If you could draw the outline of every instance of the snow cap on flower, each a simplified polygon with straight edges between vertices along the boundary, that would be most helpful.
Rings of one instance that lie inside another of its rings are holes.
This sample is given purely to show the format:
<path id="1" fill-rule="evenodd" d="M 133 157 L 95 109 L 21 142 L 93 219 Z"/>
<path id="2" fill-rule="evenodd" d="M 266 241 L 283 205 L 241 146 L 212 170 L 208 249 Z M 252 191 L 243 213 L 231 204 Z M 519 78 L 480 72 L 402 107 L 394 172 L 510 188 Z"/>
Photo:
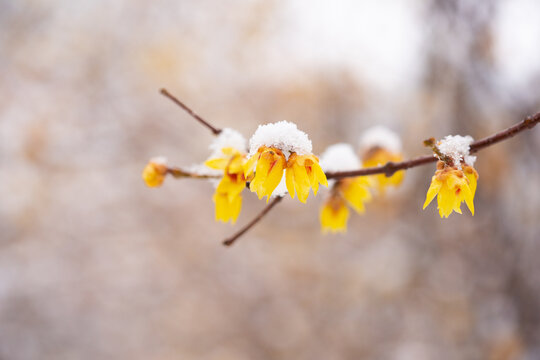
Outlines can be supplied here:
<path id="1" fill-rule="evenodd" d="M 380 147 L 394 153 L 400 153 L 402 150 L 402 143 L 398 134 L 386 127 L 380 125 L 376 125 L 366 130 L 362 135 L 359 140 L 360 151 L 364 153 L 368 151 L 374 147 Z"/>
<path id="2" fill-rule="evenodd" d="M 249 155 L 252 156 L 256 154 L 259 148 L 263 147 L 263 146 L 276 148 L 282 151 L 287 159 L 293 152 L 299 155 L 309 155 L 312 151 L 312 144 L 306 133 L 298 129 L 295 123 L 284 121 L 280 121 L 280 122 L 267 124 L 259 126 L 253 135 L 250 140 L 250 148 Z"/>
<path id="3" fill-rule="evenodd" d="M 229 128 L 224 128 L 215 138 L 209 147 L 212 152 L 211 158 L 219 157 L 223 156 L 222 151 L 223 148 L 233 148 L 242 152 L 245 152 L 247 148 L 247 142 L 243 135 L 237 131 L 233 129 Z"/>
<path id="4" fill-rule="evenodd" d="M 361 162 L 351 145 L 344 143 L 340 143 L 329 146 L 321 156 L 320 164 L 323 170 L 326 172 L 347 171 L 359 169 L 361 166 Z"/>
<path id="5" fill-rule="evenodd" d="M 449 135 L 437 143 L 437 146 L 441 153 L 451 158 L 455 166 L 459 169 L 461 169 L 461 161 L 464 161 L 468 166 L 473 166 L 477 157 L 469 155 L 470 148 L 470 144 L 473 142 L 473 138 L 471 136 Z"/>

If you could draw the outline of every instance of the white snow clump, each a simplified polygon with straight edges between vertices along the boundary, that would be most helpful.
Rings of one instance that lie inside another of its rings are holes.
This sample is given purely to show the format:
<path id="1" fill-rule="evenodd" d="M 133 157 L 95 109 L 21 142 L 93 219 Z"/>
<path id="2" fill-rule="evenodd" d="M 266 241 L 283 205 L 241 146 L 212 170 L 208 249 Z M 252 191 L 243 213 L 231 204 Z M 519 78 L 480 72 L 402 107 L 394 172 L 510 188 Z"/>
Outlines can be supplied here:
<path id="1" fill-rule="evenodd" d="M 347 171 L 360 169 L 362 163 L 351 145 L 344 143 L 340 143 L 329 146 L 323 153 L 320 159 L 320 164 L 324 172 Z"/>
<path id="2" fill-rule="evenodd" d="M 451 158 L 455 166 L 459 169 L 461 169 L 461 161 L 464 161 L 468 166 L 473 166 L 477 156 L 470 156 L 469 153 L 470 149 L 470 145 L 473 141 L 473 139 L 470 135 L 465 136 L 455 135 L 456 136 L 448 135 L 437 143 L 437 146 L 441 153 Z"/>
<path id="3" fill-rule="evenodd" d="M 219 135 L 215 137 L 214 141 L 211 143 L 209 147 L 212 152 L 210 158 L 223 157 L 222 148 L 232 147 L 242 152 L 245 152 L 247 148 L 247 142 L 243 135 L 237 131 L 233 129 L 229 128 L 224 128 Z"/>
<path id="4" fill-rule="evenodd" d="M 280 122 L 267 124 L 259 126 L 253 135 L 250 140 L 250 150 L 249 155 L 252 156 L 256 154 L 259 148 L 263 146 L 276 148 L 282 151 L 286 158 L 287 159 L 293 151 L 299 155 L 309 155 L 312 151 L 312 144 L 306 133 L 298 129 L 295 123 L 284 121 L 280 121 Z"/>
<path id="5" fill-rule="evenodd" d="M 374 147 L 380 147 L 389 151 L 393 153 L 400 153 L 402 150 L 402 143 L 400 138 L 397 133 L 384 126 L 376 125 L 366 130 L 361 136 L 359 140 L 360 151 L 364 153 Z"/>

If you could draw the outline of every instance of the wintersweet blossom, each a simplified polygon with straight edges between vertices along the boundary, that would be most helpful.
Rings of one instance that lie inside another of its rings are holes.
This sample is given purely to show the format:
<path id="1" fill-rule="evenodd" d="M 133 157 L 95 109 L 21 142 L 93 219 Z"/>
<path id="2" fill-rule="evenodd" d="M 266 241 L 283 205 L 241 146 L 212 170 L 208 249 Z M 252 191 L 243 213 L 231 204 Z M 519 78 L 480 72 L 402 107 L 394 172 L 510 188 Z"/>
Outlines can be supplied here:
<path id="1" fill-rule="evenodd" d="M 374 167 L 383 165 L 389 162 L 398 162 L 403 159 L 402 148 L 402 144 L 399 137 L 396 133 L 385 127 L 381 126 L 375 126 L 365 131 L 361 137 L 359 143 L 363 161 L 363 167 Z M 378 189 L 379 193 L 384 194 L 386 187 L 391 186 L 398 186 L 403 180 L 405 171 L 398 171 L 388 178 L 385 174 L 378 174 L 373 176 Z"/>
<path id="2" fill-rule="evenodd" d="M 143 170 L 142 174 L 142 178 L 148 187 L 158 187 L 162 185 L 167 174 L 167 160 L 163 157 L 157 157 L 150 160 Z"/>
<path id="3" fill-rule="evenodd" d="M 271 196 L 277 195 L 275 190 L 281 182 L 285 170 L 286 188 L 293 199 L 296 194 L 301 202 L 305 203 L 309 195 L 309 191 L 311 188 L 316 196 L 319 184 L 329 186 L 326 177 L 319 164 L 318 158 L 311 153 L 312 145 L 306 133 L 298 130 L 296 124 L 284 121 L 259 126 L 250 140 L 250 157 L 244 168 L 245 177 L 254 177 L 250 184 L 250 190 L 257 193 L 260 200 L 267 195 L 267 202 Z"/>
<path id="4" fill-rule="evenodd" d="M 441 159 L 437 164 L 437 169 L 429 187 L 423 207 L 424 210 L 437 195 L 437 200 L 440 217 L 447 217 L 454 211 L 461 214 L 461 203 L 465 202 L 472 215 L 474 215 L 474 200 L 477 184 L 478 174 L 473 167 L 476 157 L 469 155 L 469 147 L 473 140 L 470 136 L 465 137 L 459 136 L 448 136 L 437 143 L 437 148 L 441 154 L 437 156 Z M 443 162 L 440 155 L 445 157 Z"/>
<path id="5" fill-rule="evenodd" d="M 241 134 L 231 129 L 224 129 L 210 147 L 213 151 L 212 156 L 204 163 L 208 168 L 223 171 L 223 176 L 216 188 L 213 198 L 215 205 L 215 217 L 216 221 L 228 222 L 235 223 L 240 213 L 242 205 L 241 191 L 246 187 L 246 178 L 243 171 L 246 160 L 245 141 Z"/>
<path id="6" fill-rule="evenodd" d="M 353 208 L 357 213 L 361 214 L 365 212 L 365 203 L 371 200 L 372 196 L 369 190 L 370 182 L 369 177 L 355 177 L 337 180 L 331 183 L 331 193 L 321 209 L 320 214 L 321 230 L 324 232 L 345 232 L 347 228 L 347 223 L 349 216 L 349 212 L 347 204 Z M 345 171 L 357 169 L 360 163 L 360 159 L 356 155 L 352 147 L 347 144 L 336 144 L 329 147 L 323 154 L 321 158 L 321 165 L 325 171 Z"/>

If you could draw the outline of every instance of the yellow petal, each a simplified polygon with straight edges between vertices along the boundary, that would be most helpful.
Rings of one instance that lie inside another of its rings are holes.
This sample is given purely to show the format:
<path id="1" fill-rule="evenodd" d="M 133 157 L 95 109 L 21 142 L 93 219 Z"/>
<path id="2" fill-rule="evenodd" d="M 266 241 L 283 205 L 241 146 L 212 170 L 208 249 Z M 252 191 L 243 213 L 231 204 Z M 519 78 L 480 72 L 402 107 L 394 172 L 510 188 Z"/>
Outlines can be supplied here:
<path id="1" fill-rule="evenodd" d="M 442 182 L 436 179 L 436 176 L 432 176 L 432 181 L 426 195 L 426 199 L 424 205 L 423 204 L 423 209 L 425 209 L 431 202 L 439 192 L 441 188 L 442 184 Z"/>
<path id="2" fill-rule="evenodd" d="M 238 217 L 241 211 L 242 203 L 242 197 L 239 195 L 229 202 L 230 211 L 229 214 L 231 221 L 232 224 L 235 224 Z"/>
<path id="3" fill-rule="evenodd" d="M 256 163 L 261 154 L 257 153 L 248 159 L 246 163 L 244 165 L 244 175 L 246 178 L 252 174 Z"/>
<path id="4" fill-rule="evenodd" d="M 294 179 L 294 172 L 291 166 L 286 169 L 286 186 L 289 193 L 292 199 L 293 197 L 293 200 L 295 196 Z"/>
<path id="5" fill-rule="evenodd" d="M 229 162 L 229 159 L 225 158 L 215 158 L 205 161 L 204 165 L 212 169 L 220 170 L 224 170 L 227 166 Z"/>
<path id="6" fill-rule="evenodd" d="M 316 180 L 321 184 L 326 187 L 328 187 L 328 183 L 326 175 L 318 162 L 315 162 L 312 166 L 312 170 L 314 173 Z"/>
<path id="7" fill-rule="evenodd" d="M 306 167 L 295 164 L 293 166 L 294 178 L 293 182 L 294 182 L 296 193 L 297 191 L 298 198 L 302 203 L 306 202 L 309 195 L 310 184 L 306 169 Z"/>
<path id="8" fill-rule="evenodd" d="M 456 199 L 455 192 L 449 188 L 445 181 L 441 187 L 437 196 L 438 205 L 439 211 L 441 217 L 448 217 L 452 213 Z"/>
<path id="9" fill-rule="evenodd" d="M 235 155 L 239 153 L 239 151 L 232 147 L 224 147 L 226 148 L 222 148 L 221 151 L 224 155 L 231 156 Z"/>
<path id="10" fill-rule="evenodd" d="M 275 159 L 274 163 L 271 166 L 267 176 L 261 188 L 263 192 L 267 197 L 267 203 L 271 195 L 275 189 L 280 183 L 283 176 L 283 172 L 286 162 L 284 158 L 278 155 Z"/>
<path id="11" fill-rule="evenodd" d="M 257 162 L 255 176 L 250 185 L 250 189 L 252 192 L 256 192 L 260 200 L 266 195 L 265 186 L 266 179 L 272 166 L 274 162 L 274 156 L 270 152 L 266 151 L 261 153 Z"/>
<path id="12" fill-rule="evenodd" d="M 213 197 L 213 200 L 215 204 L 215 220 L 218 221 L 227 222 L 229 218 L 227 212 L 228 205 L 229 203 L 227 199 L 226 195 L 215 193 Z"/>
<path id="13" fill-rule="evenodd" d="M 244 165 L 246 162 L 246 160 L 244 156 L 240 154 L 235 154 L 231 159 L 229 165 L 228 163 L 227 172 L 228 172 L 232 174 L 244 174 Z"/>
<path id="14" fill-rule="evenodd" d="M 474 217 L 474 201 L 473 203 L 474 196 L 472 190 L 471 190 L 469 185 L 465 184 L 462 188 L 463 196 L 467 206 L 471 212 L 471 213 Z"/>
<path id="15" fill-rule="evenodd" d="M 324 205 L 321 209 L 320 215 L 321 229 L 322 232 L 325 233 L 329 231 L 334 233 L 339 232 L 346 232 L 347 226 L 347 222 L 349 215 L 349 211 L 344 203 L 341 199 L 337 198 L 330 198 Z"/>
<path id="16" fill-rule="evenodd" d="M 472 195 L 473 199 L 474 198 L 477 186 L 477 181 L 478 175 L 476 171 L 471 167 L 465 166 L 464 168 L 464 172 L 469 182 L 469 187 L 471 191 Z"/>
<path id="17" fill-rule="evenodd" d="M 367 181 L 362 177 L 358 177 L 353 179 L 347 179 L 348 181 L 342 181 L 339 188 L 343 196 L 356 212 L 360 214 L 365 212 L 365 208 L 364 203 L 370 201 L 372 197 L 367 185 Z"/>
<path id="18" fill-rule="evenodd" d="M 215 217 L 216 221 L 228 222 L 230 220 L 234 224 L 238 217 L 241 210 L 242 202 L 242 197 L 239 195 L 231 199 L 225 194 L 218 193 L 216 192 L 213 197 L 213 200 L 215 204 Z"/>
<path id="19" fill-rule="evenodd" d="M 305 166 L 306 171 L 310 185 L 311 189 L 312 188 L 314 195 L 316 195 L 318 191 L 319 185 L 319 183 L 315 177 L 315 175 L 311 165 L 307 165 L 309 166 Z"/>

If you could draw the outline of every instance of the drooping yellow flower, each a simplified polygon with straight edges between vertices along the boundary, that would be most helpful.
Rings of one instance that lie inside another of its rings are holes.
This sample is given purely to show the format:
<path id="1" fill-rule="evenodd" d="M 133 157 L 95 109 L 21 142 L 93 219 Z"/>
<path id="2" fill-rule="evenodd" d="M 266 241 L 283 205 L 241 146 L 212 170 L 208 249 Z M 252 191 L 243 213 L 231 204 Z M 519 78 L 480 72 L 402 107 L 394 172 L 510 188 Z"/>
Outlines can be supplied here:
<path id="1" fill-rule="evenodd" d="M 258 195 L 259 199 L 261 199 L 265 196 L 267 196 L 267 202 L 275 189 L 279 184 L 283 176 L 283 172 L 287 163 L 283 152 L 275 148 L 262 146 L 256 154 L 249 159 L 245 165 L 244 170 L 244 174 L 247 178 L 253 176 L 253 171 L 255 167 L 255 173 L 253 179 L 250 183 L 250 190 Z"/>
<path id="2" fill-rule="evenodd" d="M 238 217 L 241 210 L 242 200 L 241 193 L 246 185 L 246 179 L 244 175 L 244 165 L 246 161 L 245 155 L 241 152 L 231 147 L 221 149 L 222 156 L 210 159 L 205 162 L 206 166 L 212 169 L 223 170 L 224 174 L 217 187 L 213 197 L 215 205 L 215 215 L 216 221 L 221 221 L 226 222 L 230 221 L 234 224 Z"/>
<path id="3" fill-rule="evenodd" d="M 374 147 L 365 154 L 363 156 L 363 167 L 374 167 L 384 165 L 389 162 L 400 162 L 403 158 L 402 153 L 394 153 L 380 147 Z M 388 178 L 385 174 L 372 175 L 379 192 L 384 195 L 386 187 L 391 186 L 399 186 L 403 180 L 405 172 L 403 171 L 398 171 Z"/>
<path id="4" fill-rule="evenodd" d="M 376 125 L 365 130 L 360 137 L 359 144 L 363 167 L 374 167 L 384 165 L 389 162 L 398 162 L 402 160 L 402 143 L 400 137 L 396 132 L 385 126 L 381 125 Z M 378 191 L 382 196 L 385 192 L 387 187 L 400 185 L 404 177 L 404 171 L 399 171 L 388 177 L 384 174 L 373 175 L 371 178 Z"/>
<path id="5" fill-rule="evenodd" d="M 336 233 L 342 232 L 346 232 L 347 227 L 347 223 L 349 216 L 349 211 L 345 203 L 344 199 L 340 196 L 331 196 L 325 203 L 321 209 L 320 214 L 321 229 L 323 233 L 329 232 Z"/>
<path id="6" fill-rule="evenodd" d="M 463 170 L 456 167 L 447 165 L 440 160 L 437 165 L 437 170 L 432 178 L 432 180 L 426 196 L 426 200 L 423 206 L 423 210 L 430 204 L 433 199 L 437 196 L 438 207 L 441 218 L 449 216 L 454 211 L 460 214 L 462 213 L 460 207 L 462 202 L 465 202 L 472 215 L 474 215 L 474 197 L 478 176 L 477 172 L 470 166 L 464 164 Z"/>
<path id="7" fill-rule="evenodd" d="M 347 228 L 347 221 L 349 216 L 349 212 L 346 203 L 348 203 L 357 213 L 361 214 L 365 212 L 365 207 L 364 203 L 369 202 L 372 198 L 369 188 L 370 182 L 366 177 L 358 177 L 354 178 L 348 178 L 337 181 L 333 186 L 331 195 L 322 207 L 320 215 L 321 225 L 322 232 L 345 232 Z"/>
<path id="8" fill-rule="evenodd" d="M 247 177 L 254 176 L 250 184 L 250 190 L 257 193 L 260 200 L 266 195 L 268 203 L 270 196 L 282 196 L 288 191 L 293 199 L 297 193 L 301 202 L 306 202 L 310 189 L 317 193 L 319 184 L 327 185 L 326 176 L 320 167 L 318 158 L 312 155 L 312 144 L 305 132 L 299 130 L 295 124 L 285 121 L 260 125 L 250 139 L 250 151 L 252 155 L 245 165 L 244 175 Z"/>
<path id="9" fill-rule="evenodd" d="M 142 178 L 148 187 L 158 187 L 162 185 L 167 174 L 168 170 L 166 162 L 163 158 L 157 158 L 150 160 L 143 170 L 142 174 Z"/>
<path id="10" fill-rule="evenodd" d="M 314 195 L 316 195 L 320 184 L 328 186 L 326 176 L 319 164 L 318 158 L 313 155 L 297 155 L 296 153 L 292 153 L 287 161 L 286 182 L 287 189 L 292 198 L 297 194 L 299 199 L 302 203 L 306 202 L 309 195 L 310 188 L 312 188 Z"/>
<path id="11" fill-rule="evenodd" d="M 300 201 L 305 203 L 309 194 L 310 187 L 316 196 L 320 183 L 328 187 L 326 176 L 319 165 L 317 157 L 313 155 L 299 155 L 292 153 L 287 161 L 281 150 L 275 148 L 262 146 L 246 163 L 244 173 L 247 176 L 253 175 L 253 171 L 255 167 L 254 177 L 250 184 L 250 190 L 257 193 L 259 199 L 267 195 L 267 201 L 281 181 L 283 176 L 283 171 L 286 171 L 286 182 L 287 190 L 293 199 L 297 193 Z"/>

